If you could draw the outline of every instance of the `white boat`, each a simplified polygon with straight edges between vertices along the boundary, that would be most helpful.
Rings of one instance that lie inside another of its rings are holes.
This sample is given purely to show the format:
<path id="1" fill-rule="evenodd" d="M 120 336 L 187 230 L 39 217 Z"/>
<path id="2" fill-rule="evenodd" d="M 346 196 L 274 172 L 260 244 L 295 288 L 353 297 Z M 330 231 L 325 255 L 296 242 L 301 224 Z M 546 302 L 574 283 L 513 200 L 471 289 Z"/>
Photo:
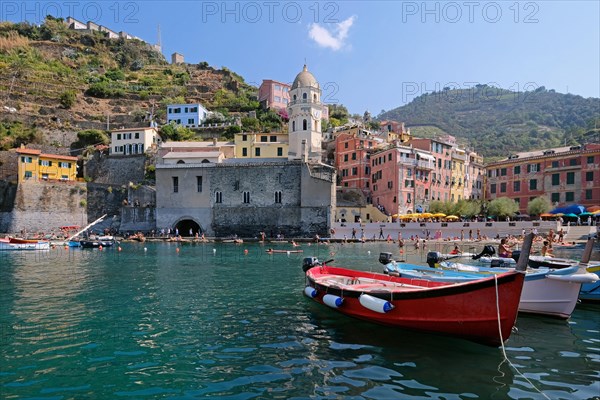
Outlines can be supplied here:
<path id="1" fill-rule="evenodd" d="M 9 250 L 50 250 L 50 241 L 29 240 L 19 239 L 9 238 L 11 239 L 4 239 L 0 240 L 0 251 Z"/>
<path id="2" fill-rule="evenodd" d="M 588 272 L 585 264 L 559 269 L 540 268 L 527 270 L 519 305 L 519 312 L 547 315 L 565 319 L 570 317 L 577 303 L 579 294 L 582 284 L 591 283 L 598 281 L 598 275 Z M 385 268 L 388 273 L 395 273 L 401 276 L 438 281 L 462 282 L 508 271 L 511 268 L 489 268 L 452 262 L 444 261 L 439 263 L 439 267 L 435 268 L 399 263 L 389 263 Z M 594 242 L 590 241 L 587 245 L 584 254 L 591 254 Z"/>

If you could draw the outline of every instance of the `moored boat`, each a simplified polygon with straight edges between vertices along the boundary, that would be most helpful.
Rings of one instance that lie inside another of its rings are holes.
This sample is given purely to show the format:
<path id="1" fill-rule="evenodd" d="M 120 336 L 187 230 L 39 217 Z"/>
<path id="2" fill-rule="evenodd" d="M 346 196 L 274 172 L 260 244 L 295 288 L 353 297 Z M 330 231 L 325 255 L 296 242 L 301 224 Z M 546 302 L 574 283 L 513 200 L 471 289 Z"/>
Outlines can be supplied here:
<path id="1" fill-rule="evenodd" d="M 598 281 L 591 283 L 586 283 L 582 284 L 581 289 L 579 295 L 579 299 L 583 301 L 590 302 L 600 302 L 600 263 L 592 266 L 587 267 L 587 272 L 594 274 L 598 277 Z"/>
<path id="2" fill-rule="evenodd" d="M 50 249 L 50 241 L 24 239 L 14 238 L 8 238 L 0 239 L 0 250 L 46 250 Z"/>
<path id="3" fill-rule="evenodd" d="M 301 253 L 304 251 L 302 250 L 291 250 L 273 249 L 268 249 L 264 251 L 269 254 L 284 254 L 297 253 Z"/>
<path id="4" fill-rule="evenodd" d="M 365 272 L 319 264 L 312 258 L 305 259 L 306 279 L 305 295 L 318 303 L 328 306 L 346 315 L 380 324 L 459 337 L 487 345 L 498 346 L 508 339 L 515 322 L 523 283 L 527 256 L 531 247 L 533 235 L 529 235 L 524 245 L 524 256 L 515 270 L 472 281 L 459 283 L 435 282 L 430 280 L 405 278 L 369 272 Z M 309 268 L 312 261 L 317 266 Z"/>
<path id="5" fill-rule="evenodd" d="M 560 318 L 569 318 L 575 308 L 583 284 L 592 284 L 598 280 L 598 276 L 586 271 L 585 266 L 573 265 L 567 268 L 558 269 L 540 268 L 527 270 L 519 307 L 520 312 L 553 316 Z M 431 268 L 406 264 L 390 263 L 386 265 L 385 270 L 404 277 L 424 279 L 441 282 L 462 282 L 480 279 L 482 277 L 509 271 L 511 269 L 501 268 L 489 268 L 464 264 L 460 263 L 443 261 L 438 268 Z M 589 242 L 586 251 L 590 251 L 593 243 Z"/>
<path id="6" fill-rule="evenodd" d="M 109 247 L 113 246 L 116 242 L 113 236 L 101 236 L 99 237 L 81 240 L 79 241 L 81 248 L 100 248 Z"/>

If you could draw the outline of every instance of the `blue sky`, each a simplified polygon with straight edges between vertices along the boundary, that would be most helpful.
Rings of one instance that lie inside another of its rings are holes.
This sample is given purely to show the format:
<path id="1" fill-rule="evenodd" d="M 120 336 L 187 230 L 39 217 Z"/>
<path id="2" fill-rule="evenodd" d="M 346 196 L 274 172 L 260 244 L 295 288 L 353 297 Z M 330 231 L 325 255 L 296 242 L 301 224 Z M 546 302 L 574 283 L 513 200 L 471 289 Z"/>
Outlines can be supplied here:
<path id="1" fill-rule="evenodd" d="M 325 102 L 345 104 L 351 112 L 361 114 L 367 109 L 374 115 L 407 103 L 420 94 L 447 86 L 465 88 L 478 84 L 486 84 L 514 90 L 530 90 L 540 86 L 586 97 L 600 97 L 600 1 L 433 1 L 429 2 L 415 1 L 160 1 L 4 1 L 0 3 L 0 20 L 40 22 L 48 12 L 63 18 L 71 15 L 80 20 L 91 20 L 117 30 L 123 30 L 152 43 L 157 43 L 157 29 L 160 24 L 163 52 L 168 60 L 173 52 L 182 53 L 190 64 L 205 61 L 215 67 L 225 66 L 243 76 L 247 82 L 259 85 L 263 78 L 291 82 L 305 62 L 320 82 Z"/>

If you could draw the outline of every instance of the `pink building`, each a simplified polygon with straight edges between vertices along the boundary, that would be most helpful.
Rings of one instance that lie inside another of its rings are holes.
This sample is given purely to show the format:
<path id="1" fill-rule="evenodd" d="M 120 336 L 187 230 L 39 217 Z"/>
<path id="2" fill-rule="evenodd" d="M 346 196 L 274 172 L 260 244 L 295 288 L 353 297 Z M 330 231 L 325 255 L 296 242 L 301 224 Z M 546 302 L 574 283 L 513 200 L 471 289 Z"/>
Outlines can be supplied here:
<path id="1" fill-rule="evenodd" d="M 382 142 L 382 140 L 365 133 L 361 128 L 355 127 L 338 134 L 335 139 L 335 166 L 340 178 L 340 185 L 342 189 L 349 188 L 353 188 L 360 189 L 369 200 L 370 198 L 371 188 L 370 169 L 370 156 Z"/>
<path id="2" fill-rule="evenodd" d="M 372 198 L 373 204 L 383 208 L 388 215 L 401 214 L 425 211 L 424 199 L 430 199 L 432 182 L 431 176 L 436 166 L 435 158 L 427 151 L 419 150 L 411 147 L 398 144 L 389 148 L 374 153 L 371 157 L 372 172 L 371 176 Z"/>
<path id="3" fill-rule="evenodd" d="M 430 172 L 429 178 L 431 182 L 428 195 L 424 190 L 417 194 L 416 205 L 416 209 L 420 206 L 424 209 L 428 209 L 428 204 L 430 200 L 451 201 L 452 164 L 452 160 L 451 156 L 454 145 L 450 140 L 442 139 L 415 139 L 413 138 L 410 143 L 414 148 L 426 151 L 431 154 L 427 156 L 434 158 L 434 167 Z"/>
<path id="4" fill-rule="evenodd" d="M 275 110 L 286 110 L 286 109 L 290 100 L 289 92 L 292 86 L 284 83 L 272 80 L 263 80 L 263 81 L 259 88 L 259 101 L 264 108 Z"/>

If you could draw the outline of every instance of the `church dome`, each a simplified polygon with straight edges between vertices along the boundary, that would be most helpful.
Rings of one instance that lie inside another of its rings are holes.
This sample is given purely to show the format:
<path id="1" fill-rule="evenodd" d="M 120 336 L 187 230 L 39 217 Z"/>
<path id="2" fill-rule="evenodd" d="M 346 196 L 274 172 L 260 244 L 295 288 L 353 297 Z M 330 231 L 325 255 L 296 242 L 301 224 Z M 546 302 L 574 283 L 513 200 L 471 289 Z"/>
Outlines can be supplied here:
<path id="1" fill-rule="evenodd" d="M 291 88 L 292 90 L 301 87 L 312 87 L 319 88 L 319 85 L 315 77 L 307 70 L 307 66 L 304 65 L 303 69 L 296 77 L 293 83 Z"/>

